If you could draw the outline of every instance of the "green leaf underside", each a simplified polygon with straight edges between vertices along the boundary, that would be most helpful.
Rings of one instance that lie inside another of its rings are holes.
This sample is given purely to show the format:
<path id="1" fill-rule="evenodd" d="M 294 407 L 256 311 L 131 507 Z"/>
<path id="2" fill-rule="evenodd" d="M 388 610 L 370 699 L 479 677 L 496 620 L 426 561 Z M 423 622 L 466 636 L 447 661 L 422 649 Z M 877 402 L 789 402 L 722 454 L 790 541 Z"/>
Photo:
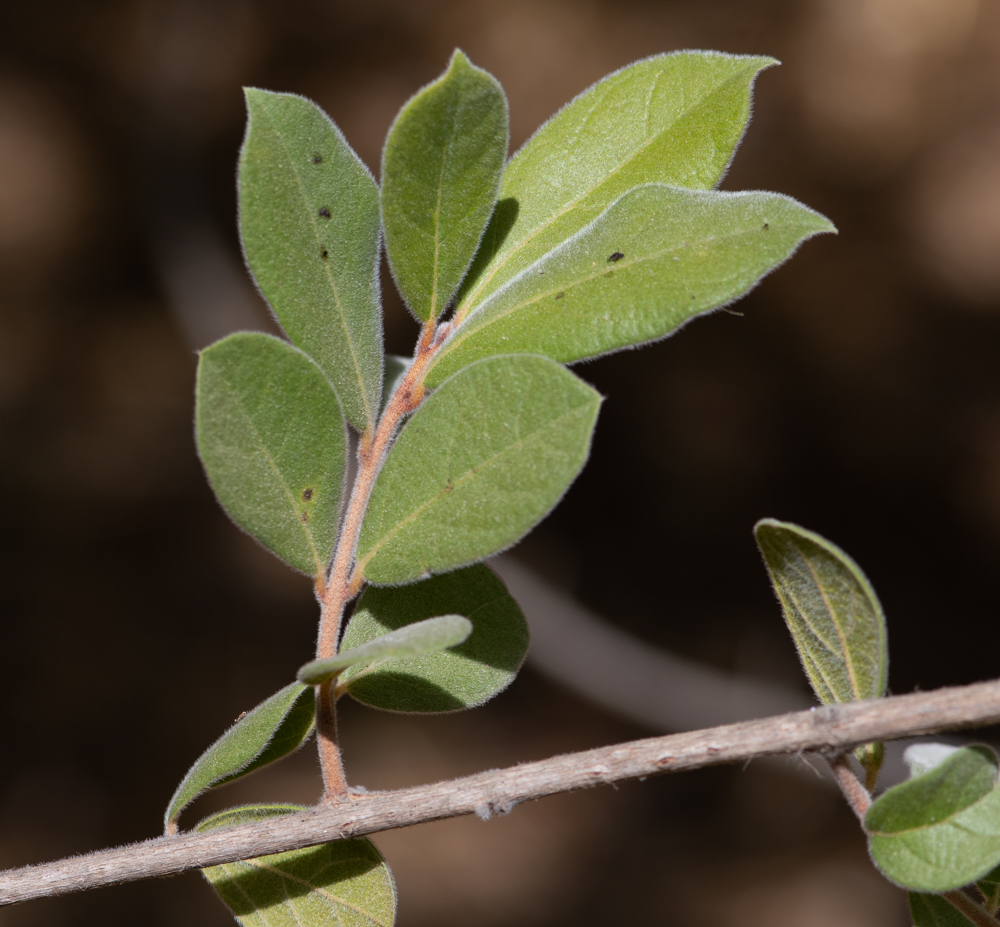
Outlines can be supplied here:
<path id="1" fill-rule="evenodd" d="M 985 897 L 987 910 L 992 914 L 996 914 L 1000 906 L 1000 865 L 977 881 L 977 885 Z"/>
<path id="2" fill-rule="evenodd" d="M 344 633 L 343 646 L 352 648 L 443 611 L 463 615 L 473 623 L 473 632 L 465 642 L 447 651 L 436 652 L 405 662 L 388 661 L 369 670 L 351 667 L 341 676 L 353 698 L 375 708 L 408 712 L 431 712 L 452 711 L 481 705 L 511 684 L 526 655 L 529 639 L 528 628 L 522 612 L 499 577 L 485 565 L 479 564 L 403 587 L 367 587 Z"/>
<path id="3" fill-rule="evenodd" d="M 200 756 L 187 773 L 170 800 L 165 816 L 166 826 L 173 822 L 188 804 L 209 788 L 219 786 L 255 771 L 295 751 L 309 738 L 314 726 L 314 695 L 312 689 L 297 683 L 285 687 L 242 717 Z"/>
<path id="4" fill-rule="evenodd" d="M 445 615 L 427 619 L 401 628 L 362 645 L 342 652 L 336 657 L 313 661 L 300 669 L 297 675 L 300 682 L 310 685 L 318 685 L 332 678 L 348 667 L 355 666 L 360 667 L 391 659 L 395 663 L 404 662 L 422 655 L 447 649 L 465 641 L 472 631 L 472 625 L 467 618 L 457 615 Z"/>
<path id="5" fill-rule="evenodd" d="M 984 876 L 1000 863 L 1000 790 L 997 786 L 997 758 L 987 746 L 961 748 L 929 772 L 889 789 L 872 804 L 865 818 L 865 827 L 869 834 L 869 848 L 873 861 L 889 879 L 904 887 L 921 891 L 940 892 L 960 887 Z"/>
<path id="6" fill-rule="evenodd" d="M 259 286 L 291 341 L 314 359 L 339 394 L 347 419 L 361 432 L 375 427 L 382 380 L 382 336 L 378 268 L 379 244 L 379 195 L 375 181 L 336 127 L 319 107 L 300 96 L 245 89 L 249 120 L 239 167 L 240 225 L 245 257 Z"/>
<path id="7" fill-rule="evenodd" d="M 456 51 L 445 74 L 419 92 L 403 107 L 390 130 L 382 157 L 382 215 L 388 259 L 395 279 L 412 313 L 424 322 L 442 313 L 472 260 L 494 206 L 509 143 L 507 99 L 500 85 L 490 74 L 473 66 L 460 51 Z"/>
<path id="8" fill-rule="evenodd" d="M 338 927 L 391 927 L 395 920 L 396 894 L 390 870 L 373 844 L 364 837 L 336 841 L 314 847 L 202 869 L 203 875 L 229 907 L 239 922 L 247 927 L 323 927 L 334 924 Z M 306 810 L 296 805 L 261 805 L 235 808 L 210 817 L 198 825 L 198 832 L 250 823 Z"/>
<path id="9" fill-rule="evenodd" d="M 463 369 L 441 385 L 404 426 L 377 480 L 359 537 L 357 566 L 367 580 L 382 584 L 405 583 L 434 572 L 443 572 L 489 556 L 515 543 L 554 507 L 585 463 L 601 399 L 595 390 L 553 360 L 531 355 L 509 355 L 486 359 Z"/>
<path id="10" fill-rule="evenodd" d="M 885 621 L 877 596 L 862 571 L 849 556 L 821 536 L 792 524 L 764 518 L 755 527 L 755 536 L 807 675 L 818 697 L 825 703 L 882 697 L 886 692 L 888 660 Z"/>
<path id="11" fill-rule="evenodd" d="M 908 896 L 909 906 L 914 927 L 969 927 L 971 922 L 947 901 L 938 895 L 909 892 Z"/>
<path id="12" fill-rule="evenodd" d="M 790 198 L 777 194 L 753 192 L 731 193 L 686 190 L 660 184 L 648 184 L 623 195 L 590 225 L 543 257 L 477 306 L 444 346 L 426 379 L 431 387 L 465 365 L 491 354 L 518 352 L 539 353 L 567 363 L 664 337 L 698 314 L 717 308 L 745 294 L 765 275 L 787 259 L 805 238 L 834 229 L 828 220 Z"/>
<path id="13" fill-rule="evenodd" d="M 460 315 L 479 302 L 591 222 L 624 193 L 641 184 L 655 182 L 708 190 L 721 180 L 749 119 L 751 86 L 759 71 L 776 63 L 773 58 L 736 56 L 707 52 L 681 52 L 647 58 L 606 77 L 572 101 L 537 131 L 508 164 L 498 196 L 510 209 L 499 210 L 485 233 L 482 244 L 458 297 Z"/>
<path id="14" fill-rule="evenodd" d="M 199 453 L 209 479 L 222 506 L 236 523 L 292 567 L 313 576 L 321 574 L 332 554 L 344 483 L 346 436 L 343 416 L 335 393 L 317 366 L 305 354 L 283 341 L 260 333 L 236 333 L 211 346 L 200 354 L 196 392 L 196 428 Z"/>

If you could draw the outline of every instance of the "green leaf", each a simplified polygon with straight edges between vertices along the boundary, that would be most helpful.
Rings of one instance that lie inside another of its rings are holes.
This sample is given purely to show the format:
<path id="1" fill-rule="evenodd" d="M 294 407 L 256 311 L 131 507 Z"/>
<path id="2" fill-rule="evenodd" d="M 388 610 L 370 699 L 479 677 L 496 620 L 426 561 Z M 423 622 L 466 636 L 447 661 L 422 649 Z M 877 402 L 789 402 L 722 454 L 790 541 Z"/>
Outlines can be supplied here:
<path id="1" fill-rule="evenodd" d="M 959 749 L 931 771 L 889 789 L 872 804 L 865 818 L 865 827 L 869 834 L 869 848 L 873 861 L 888 878 L 903 887 L 921 891 L 940 892 L 957 888 L 983 877 L 1000 863 L 1000 790 L 997 786 L 997 759 L 993 751 L 983 745 Z"/>
<path id="2" fill-rule="evenodd" d="M 240 225 L 245 256 L 257 282 L 291 341 L 312 357 L 336 389 L 348 420 L 360 431 L 373 429 L 379 405 L 382 376 L 382 338 L 378 269 L 379 247 L 379 196 L 375 180 L 322 109 L 302 97 L 247 88 L 248 129 L 241 153 L 239 173 Z"/>
<path id="3" fill-rule="evenodd" d="M 498 353 L 534 352 L 568 363 L 663 337 L 695 316 L 729 303 L 745 294 L 765 275 L 787 259 L 804 239 L 834 229 L 828 220 L 790 198 L 776 194 L 695 191 L 651 183 L 626 193 L 589 225 L 545 255 L 479 304 L 447 341 L 426 380 L 432 387 L 451 373 L 480 358 Z"/>
<path id="4" fill-rule="evenodd" d="M 989 913 L 995 915 L 1000 908 L 1000 865 L 981 878 L 977 880 L 977 886 L 983 894 L 985 899 L 985 905 Z"/>
<path id="5" fill-rule="evenodd" d="M 247 927 L 325 927 L 334 923 L 338 927 L 391 927 L 395 920 L 396 894 L 391 872 L 375 846 L 366 837 L 333 841 L 323 845 L 202 869 L 203 874 L 229 907 L 239 922 Z M 294 805 L 259 805 L 234 808 L 212 816 L 199 824 L 197 830 L 202 831 L 253 823 L 306 809 Z"/>
<path id="6" fill-rule="evenodd" d="M 522 612 L 500 578 L 485 565 L 479 564 L 402 587 L 368 587 L 361 597 L 345 631 L 342 646 L 354 648 L 443 611 L 465 616 L 472 622 L 473 632 L 464 643 L 446 651 L 436 652 L 405 662 L 389 661 L 367 669 L 350 668 L 340 678 L 355 699 L 378 709 L 412 712 L 442 712 L 474 707 L 495 696 L 512 682 L 525 657 L 529 640 L 528 628 Z"/>
<path id="7" fill-rule="evenodd" d="M 389 132 L 382 159 L 382 216 L 388 259 L 398 286 L 413 314 L 423 322 L 438 316 L 445 308 L 469 266 L 493 210 L 509 143 L 507 99 L 500 85 L 490 74 L 472 65 L 461 51 L 454 51 L 448 70 L 437 80 L 420 91 L 402 108 Z"/>
<path id="8" fill-rule="evenodd" d="M 169 802 L 165 816 L 165 825 L 168 832 L 184 808 L 207 789 L 219 786 L 255 771 L 295 751 L 308 739 L 314 727 L 315 703 L 313 690 L 297 683 L 285 687 L 239 719 L 213 744 L 199 758 L 188 771 Z"/>
<path id="9" fill-rule="evenodd" d="M 612 202 L 642 183 L 656 182 L 709 190 L 721 180 L 749 119 L 751 86 L 760 70 L 777 63 L 773 58 L 737 56 L 708 52 L 683 52 L 647 58 L 606 77 L 572 101 L 536 132 L 508 164 L 499 193 L 504 209 L 498 209 L 459 297 L 458 318 L 599 216 Z"/>
<path id="10" fill-rule="evenodd" d="M 755 527 L 755 536 L 783 610 L 786 621 L 814 691 L 823 703 L 839 702 L 882 697 L 886 692 L 888 661 L 885 619 L 877 596 L 861 569 L 847 554 L 821 536 L 793 524 L 763 518 Z"/>
<path id="11" fill-rule="evenodd" d="M 908 894 L 909 906 L 914 927 L 969 927 L 971 922 L 947 901 L 938 895 L 910 892 Z"/>
<path id="12" fill-rule="evenodd" d="M 445 615 L 427 619 L 401 628 L 354 648 L 342 651 L 336 657 L 312 661 L 301 668 L 296 675 L 300 682 L 310 685 L 319 685 L 338 675 L 343 670 L 352 666 L 360 667 L 391 659 L 394 663 L 403 662 L 431 652 L 441 651 L 461 643 L 467 639 L 472 631 L 472 624 L 467 618 L 457 615 Z"/>
<path id="13" fill-rule="evenodd" d="M 584 465 L 601 400 L 596 391 L 553 360 L 529 355 L 508 355 L 480 361 L 452 376 L 421 406 L 403 428 L 375 484 L 358 541 L 357 567 L 369 581 L 384 584 L 402 583 L 479 560 L 514 544 L 553 508 Z"/>
<path id="14" fill-rule="evenodd" d="M 346 436 L 343 416 L 333 389 L 318 368 L 305 354 L 279 339 L 259 333 L 240 333 L 229 336 L 200 353 L 196 390 L 196 432 L 199 453 L 212 487 L 226 512 L 242 528 L 292 566 L 312 576 L 320 575 L 332 555 L 344 485 Z"/>
<path id="15" fill-rule="evenodd" d="M 382 403 L 380 411 L 384 411 L 385 407 L 396 391 L 409 369 L 413 359 L 396 355 L 386 355 L 385 362 L 385 370 L 382 397 Z"/>

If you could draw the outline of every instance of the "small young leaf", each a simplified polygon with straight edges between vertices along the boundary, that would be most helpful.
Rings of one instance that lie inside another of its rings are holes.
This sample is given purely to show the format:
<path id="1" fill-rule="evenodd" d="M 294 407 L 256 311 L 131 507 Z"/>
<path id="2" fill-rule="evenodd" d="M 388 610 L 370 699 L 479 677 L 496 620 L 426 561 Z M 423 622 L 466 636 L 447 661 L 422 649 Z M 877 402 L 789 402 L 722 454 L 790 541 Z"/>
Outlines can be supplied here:
<path id="1" fill-rule="evenodd" d="M 245 92 L 249 119 L 239 167 L 240 227 L 246 258 L 256 280 L 291 341 L 310 355 L 336 389 L 349 422 L 361 432 L 375 427 L 382 377 L 382 340 L 378 267 L 379 245 L 379 196 L 375 180 L 322 109 L 302 97 L 247 88 Z"/>
<path id="2" fill-rule="evenodd" d="M 445 615 L 431 618 L 403 627 L 359 646 L 343 651 L 335 657 L 313 661 L 301 667 L 296 676 L 300 682 L 310 685 L 316 685 L 326 682 L 348 667 L 362 667 L 390 659 L 395 663 L 409 660 L 425 654 L 444 650 L 464 642 L 472 632 L 472 624 L 467 618 L 457 615 Z"/>
<path id="3" fill-rule="evenodd" d="M 196 433 L 199 453 L 212 487 L 224 509 L 236 523 L 290 565 L 310 575 L 320 575 L 332 554 L 345 474 L 345 424 L 336 395 L 318 367 L 307 356 L 284 341 L 259 333 L 236 333 L 205 349 L 199 357 L 196 392 Z"/>
<path id="4" fill-rule="evenodd" d="M 985 899 L 985 905 L 990 914 L 995 915 L 1000 908 L 1000 865 L 981 878 L 977 880 L 977 885 Z"/>
<path id="5" fill-rule="evenodd" d="M 473 633 L 459 646 L 406 661 L 389 661 L 370 668 L 349 668 L 341 677 L 353 698 L 377 709 L 411 712 L 442 712 L 474 707 L 495 696 L 512 682 L 525 657 L 529 640 L 528 628 L 522 612 L 500 578 L 485 565 L 479 564 L 402 587 L 368 587 L 361 597 L 345 631 L 342 646 L 356 648 L 398 628 L 405 628 L 443 611 L 466 616 L 473 624 Z"/>
<path id="6" fill-rule="evenodd" d="M 997 786 L 997 756 L 986 746 L 974 746 L 959 749 L 931 771 L 889 789 L 871 805 L 865 819 L 872 859 L 887 878 L 903 887 L 928 892 L 942 892 L 963 886 L 984 876 L 1000 863 L 1000 790 Z"/>
<path id="7" fill-rule="evenodd" d="M 203 874 L 234 914 L 238 922 L 246 927 L 353 927 L 391 927 L 395 920 L 396 894 L 391 872 L 375 846 L 366 837 L 339 840 L 318 846 L 202 869 Z M 293 805 L 259 805 L 233 808 L 201 821 L 196 830 L 203 831 L 246 824 L 300 811 L 306 809 Z"/>
<path id="8" fill-rule="evenodd" d="M 251 773 L 297 750 L 308 738 L 314 726 L 315 700 L 313 690 L 295 682 L 284 688 L 243 716 L 203 753 L 189 770 L 171 798 L 165 814 L 165 825 L 168 831 L 186 806 L 207 789 L 221 785 Z"/>
<path id="9" fill-rule="evenodd" d="M 478 358 L 500 353 L 534 352 L 568 363 L 664 337 L 695 316 L 733 301 L 748 292 L 762 277 L 787 259 L 806 238 L 834 229 L 828 220 L 788 197 L 765 193 L 731 193 L 686 190 L 661 184 L 646 184 L 626 193 L 584 229 L 536 261 L 478 305 L 453 334 L 439 354 L 426 380 L 430 386 Z"/>
<path id="10" fill-rule="evenodd" d="M 909 907 L 914 927 L 970 927 L 971 922 L 946 900 L 937 895 L 911 892 L 908 893 Z"/>
<path id="11" fill-rule="evenodd" d="M 783 610 L 786 621 L 814 691 L 823 703 L 839 702 L 882 697 L 886 692 L 888 660 L 885 620 L 876 594 L 858 565 L 844 552 L 822 537 L 799 526 L 764 518 L 755 527 L 755 536 Z"/>
<path id="12" fill-rule="evenodd" d="M 759 71 L 776 63 L 773 58 L 737 56 L 708 52 L 683 52 L 647 58 L 606 77 L 572 101 L 536 132 L 508 164 L 498 196 L 506 208 L 497 210 L 459 296 L 458 318 L 539 259 L 586 226 L 627 191 L 648 181 L 709 190 L 721 180 L 749 119 L 751 87 Z"/>
<path id="13" fill-rule="evenodd" d="M 405 376 L 413 359 L 396 355 L 385 355 L 385 369 L 382 394 L 382 402 L 380 412 L 384 410 L 386 406 Z"/>
<path id="14" fill-rule="evenodd" d="M 382 215 L 387 253 L 394 277 L 412 313 L 423 322 L 437 317 L 445 308 L 469 266 L 494 207 L 509 142 L 507 100 L 499 83 L 488 73 L 472 65 L 461 51 L 455 50 L 447 71 L 437 80 L 420 91 L 403 107 L 389 131 L 382 159 Z"/>
<path id="15" fill-rule="evenodd" d="M 515 543 L 554 507 L 585 463 L 601 399 L 598 393 L 555 361 L 533 355 L 507 355 L 479 361 L 450 378 L 422 405 L 403 428 L 376 482 L 359 538 L 357 567 L 369 581 L 383 584 L 403 583 L 482 559 Z"/>

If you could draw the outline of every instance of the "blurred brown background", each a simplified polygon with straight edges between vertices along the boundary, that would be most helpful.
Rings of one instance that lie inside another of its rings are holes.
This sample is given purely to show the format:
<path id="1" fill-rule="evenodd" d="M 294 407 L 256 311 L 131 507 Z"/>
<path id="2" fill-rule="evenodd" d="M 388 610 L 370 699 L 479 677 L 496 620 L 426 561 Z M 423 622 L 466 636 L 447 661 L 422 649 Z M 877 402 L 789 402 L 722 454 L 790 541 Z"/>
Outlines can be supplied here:
<path id="1" fill-rule="evenodd" d="M 599 614 L 653 644 L 724 669 L 801 687 L 796 662 L 751 539 L 752 523 L 765 514 L 796 521 L 825 534 L 856 556 L 879 590 L 889 618 L 892 690 L 900 692 L 997 676 L 995 629 L 1000 548 L 1000 2 L 996 0 L 378 0 L 83 0 L 8 1 L 0 6 L 0 423 L 2 662 L 0 712 L 0 865 L 6 867 L 156 835 L 166 800 L 192 759 L 238 715 L 287 682 L 311 651 L 316 614 L 310 587 L 233 529 L 213 501 L 194 454 L 191 423 L 194 348 L 233 328 L 267 322 L 238 262 L 233 171 L 243 128 L 242 83 L 302 93 L 323 104 L 376 174 L 381 142 L 398 106 L 442 69 L 456 44 L 500 79 L 509 93 L 515 147 L 560 105 L 608 72 L 645 55 L 688 47 L 773 55 L 784 63 L 759 79 L 755 119 L 724 187 L 785 191 L 832 217 L 841 235 L 813 241 L 735 309 L 695 322 L 678 337 L 577 368 L 607 396 L 590 465 L 557 511 L 520 550 L 525 559 Z M 901 927 L 908 922 L 902 894 L 872 873 L 856 823 L 830 790 L 796 770 L 754 763 L 547 800 L 488 823 L 460 819 L 378 837 L 399 882 L 401 927 L 626 924 L 733 927 Z M 653 733 L 566 693 L 529 667 L 507 693 L 476 713 L 412 720 L 347 706 L 343 722 L 349 775 L 372 789 L 414 783 Z M 0 925 L 224 925 L 232 919 L 195 873 L 179 878 L 0 910 Z M 291 761 L 201 804 L 192 813 L 256 798 L 313 801 L 320 790 L 311 747 Z M 387 347 L 408 353 L 415 327 L 387 295 Z"/>

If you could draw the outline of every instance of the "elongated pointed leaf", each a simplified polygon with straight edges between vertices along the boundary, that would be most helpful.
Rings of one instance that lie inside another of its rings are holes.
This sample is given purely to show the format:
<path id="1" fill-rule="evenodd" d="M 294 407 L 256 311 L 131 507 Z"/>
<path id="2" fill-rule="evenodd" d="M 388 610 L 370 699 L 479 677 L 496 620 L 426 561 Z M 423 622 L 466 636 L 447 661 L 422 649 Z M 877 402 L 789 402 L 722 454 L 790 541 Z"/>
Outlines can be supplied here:
<path id="1" fill-rule="evenodd" d="M 528 352 L 541 354 L 569 363 L 664 337 L 695 316 L 733 301 L 755 286 L 763 276 L 785 261 L 805 238 L 834 229 L 828 220 L 792 199 L 778 194 L 695 191 L 652 183 L 626 193 L 591 223 L 483 300 L 452 335 L 426 379 L 429 386 L 481 357 L 499 353 Z"/>
<path id="2" fill-rule="evenodd" d="M 199 453 L 212 487 L 226 512 L 242 528 L 292 566 L 312 576 L 320 575 L 332 554 L 344 483 L 346 435 L 343 416 L 335 393 L 317 366 L 305 354 L 279 339 L 259 333 L 236 333 L 211 346 L 200 354 L 196 391 L 196 433 Z"/>
<path id="3" fill-rule="evenodd" d="M 471 262 L 493 209 L 509 143 L 507 98 L 498 82 L 488 73 L 472 65 L 461 51 L 456 50 L 445 74 L 414 96 L 401 110 L 389 132 L 382 159 L 382 216 L 388 257 L 396 282 L 412 313 L 423 322 L 437 317 L 445 308 Z"/>
<path id="4" fill-rule="evenodd" d="M 971 922 L 947 901 L 939 895 L 909 892 L 908 896 L 909 906 L 914 927 L 970 927 Z"/>
<path id="5" fill-rule="evenodd" d="M 700 189 L 713 188 L 722 177 L 749 119 L 751 87 L 759 71 L 776 63 L 773 58 L 736 56 L 707 52 L 681 52 L 647 58 L 606 77 L 572 101 L 535 133 L 509 163 L 498 195 L 504 208 L 498 209 L 459 297 L 459 318 L 544 255 L 586 226 L 627 191 L 650 181 Z"/>
<path id="6" fill-rule="evenodd" d="M 755 527 L 755 536 L 783 610 L 786 621 L 814 691 L 823 703 L 882 697 L 886 691 L 888 660 L 885 619 L 876 594 L 861 569 L 847 554 L 822 537 L 799 526 L 764 518 Z"/>
<path id="7" fill-rule="evenodd" d="M 311 688 L 295 683 L 285 687 L 242 717 L 199 757 L 187 773 L 170 800 L 165 815 L 165 826 L 169 830 L 184 808 L 205 791 L 251 773 L 297 750 L 310 737 L 314 724 L 314 694 Z"/>
<path id="8" fill-rule="evenodd" d="M 378 583 L 402 583 L 476 561 L 514 544 L 553 508 L 585 463 L 601 399 L 598 393 L 555 361 L 531 355 L 507 355 L 480 361 L 450 378 L 420 407 L 401 432 L 377 480 L 359 538 L 358 566 L 368 580 Z"/>
<path id="9" fill-rule="evenodd" d="M 316 685 L 326 682 L 348 667 L 354 666 L 359 668 L 390 659 L 395 663 L 404 662 L 422 655 L 447 649 L 465 641 L 472 632 L 472 624 L 468 619 L 458 615 L 446 615 L 426 619 L 383 635 L 369 642 L 343 651 L 336 657 L 312 661 L 299 670 L 297 676 L 300 682 L 310 685 Z"/>
<path id="10" fill-rule="evenodd" d="M 443 611 L 465 616 L 473 624 L 473 632 L 463 644 L 407 661 L 387 661 L 371 668 L 351 667 L 340 678 L 354 698 L 372 707 L 395 711 L 416 712 L 452 711 L 476 706 L 495 696 L 512 682 L 525 657 L 529 641 L 528 628 L 522 612 L 499 577 L 485 565 L 479 564 L 402 587 L 368 587 L 361 597 L 344 633 L 343 647 L 359 648 L 397 629 L 404 629 Z"/>
<path id="11" fill-rule="evenodd" d="M 202 869 L 203 875 L 229 907 L 240 924 L 251 927 L 390 927 L 395 921 L 396 895 L 391 872 L 377 849 L 365 837 L 339 840 L 318 846 Z M 199 832 L 261 821 L 306 809 L 293 805 L 259 805 L 235 808 L 210 817 L 198 825 Z"/>
<path id="12" fill-rule="evenodd" d="M 239 181 L 241 235 L 246 258 L 256 280 L 290 339 L 314 359 L 339 394 L 347 419 L 361 432 L 375 426 L 382 379 L 382 340 L 378 266 L 379 240 L 379 196 L 375 180 L 322 109 L 302 97 L 247 88 L 248 127 L 240 158 Z"/>
<path id="13" fill-rule="evenodd" d="M 1000 863 L 1000 789 L 997 785 L 997 756 L 986 746 L 973 746 L 958 750 L 929 772 L 889 789 L 872 804 L 865 819 L 872 859 L 887 877 L 903 887 L 928 892 L 940 892 L 960 887 L 985 876 Z"/>

